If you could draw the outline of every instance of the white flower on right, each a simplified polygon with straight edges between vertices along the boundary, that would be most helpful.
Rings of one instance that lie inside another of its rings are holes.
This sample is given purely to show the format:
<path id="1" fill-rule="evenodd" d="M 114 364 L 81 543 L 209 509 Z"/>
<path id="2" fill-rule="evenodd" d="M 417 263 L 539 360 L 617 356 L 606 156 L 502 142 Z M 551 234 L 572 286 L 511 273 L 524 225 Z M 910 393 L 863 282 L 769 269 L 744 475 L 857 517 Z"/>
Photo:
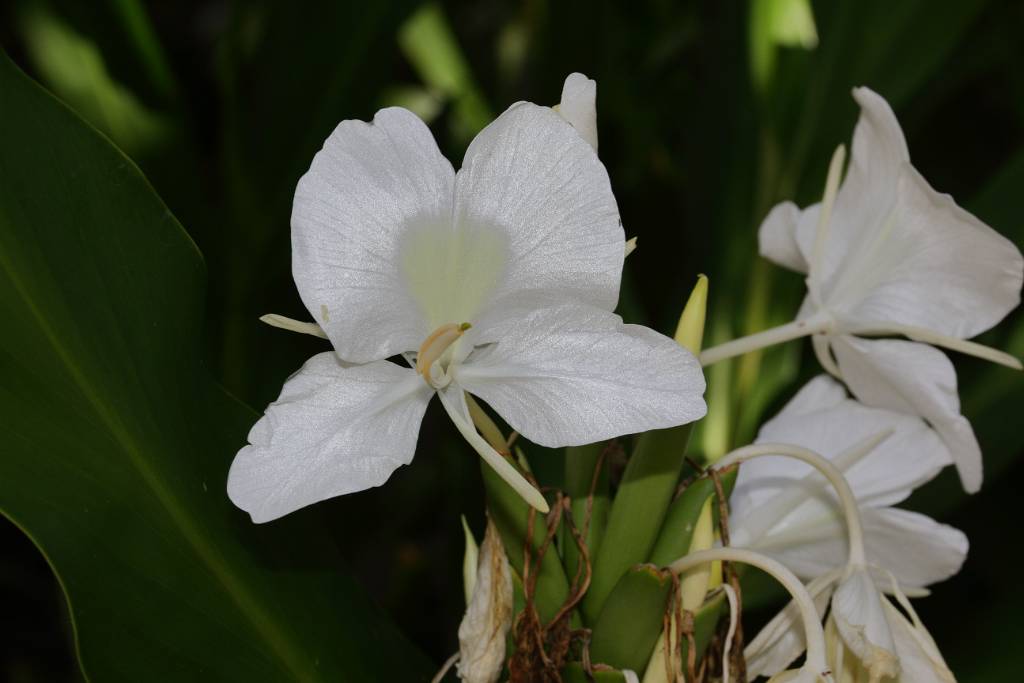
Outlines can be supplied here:
<path id="1" fill-rule="evenodd" d="M 982 474 L 980 450 L 969 423 L 960 413 L 954 368 L 943 353 L 922 342 L 968 353 L 1020 369 L 1017 359 L 966 340 L 994 326 L 1019 303 L 1024 267 L 1018 247 L 956 204 L 949 195 L 937 193 L 910 163 L 906 142 L 892 109 L 881 96 L 864 87 L 853 90 L 862 112 L 854 132 L 850 165 L 840 187 L 841 152 L 833 162 L 823 202 L 801 210 L 789 201 L 778 205 L 768 214 L 759 231 L 760 254 L 784 267 L 807 274 L 808 294 L 796 319 L 804 326 L 801 334 L 815 334 L 814 348 L 825 368 L 845 381 L 855 396 L 867 404 L 922 416 L 931 423 L 951 451 L 966 490 L 973 493 L 981 486 Z M 871 339 L 896 334 L 913 340 Z"/>
<path id="2" fill-rule="evenodd" d="M 850 509 L 844 510 L 831 487 L 808 464 L 783 456 L 768 456 L 743 462 L 731 500 L 730 533 L 732 545 L 749 547 L 781 562 L 796 574 L 811 581 L 806 588 L 821 616 L 828 610 L 826 629 L 829 661 L 839 681 L 884 680 L 952 680 L 940 654 L 903 595 L 901 586 L 916 591 L 957 573 L 967 553 L 967 540 L 963 533 L 920 514 L 893 507 L 952 461 L 943 442 L 919 417 L 867 406 L 848 398 L 843 386 L 824 374 L 809 382 L 777 416 L 763 425 L 757 444 L 791 444 L 817 452 L 841 471 L 855 499 L 866 564 L 857 564 L 847 552 L 846 527 L 850 526 Z M 786 668 L 805 648 L 795 605 L 790 605 L 766 626 L 746 648 L 749 674 L 772 675 Z M 892 592 L 912 617 L 913 624 L 882 593 Z M 928 669 L 933 677 L 920 677 Z"/>
<path id="3" fill-rule="evenodd" d="M 922 514 L 894 507 L 952 462 L 946 446 L 920 418 L 888 410 L 869 407 L 849 398 L 840 383 L 822 374 L 803 387 L 777 415 L 763 424 L 755 443 L 787 443 L 810 449 L 830 460 L 844 474 L 856 498 L 863 525 L 868 562 L 892 572 L 903 587 L 919 589 L 957 574 L 966 556 L 969 542 L 963 533 Z M 754 549 L 780 561 L 806 581 L 844 567 L 846 540 L 842 510 L 830 486 L 808 465 L 788 457 L 771 456 L 743 463 L 730 502 L 730 535 L 732 545 Z M 872 437 L 892 430 L 892 434 L 869 449 Z"/>

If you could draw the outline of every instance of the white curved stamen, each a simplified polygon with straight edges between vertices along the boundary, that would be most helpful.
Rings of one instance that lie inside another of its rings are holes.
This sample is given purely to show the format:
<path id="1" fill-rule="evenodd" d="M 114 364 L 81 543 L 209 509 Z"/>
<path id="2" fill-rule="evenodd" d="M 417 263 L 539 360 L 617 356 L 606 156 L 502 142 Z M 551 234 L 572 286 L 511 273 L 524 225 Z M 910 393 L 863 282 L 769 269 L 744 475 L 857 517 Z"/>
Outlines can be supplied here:
<path id="1" fill-rule="evenodd" d="M 724 583 L 721 587 L 725 593 L 729 604 L 729 623 L 722 654 L 722 683 L 729 683 L 729 663 L 732 645 L 739 618 L 738 605 L 738 599 L 734 589 L 728 583 Z"/>
<path id="2" fill-rule="evenodd" d="M 265 314 L 259 318 L 260 321 L 273 327 L 299 333 L 312 335 L 324 339 L 328 339 L 328 335 L 318 324 L 311 322 L 304 322 L 296 320 L 277 314 Z"/>
<path id="3" fill-rule="evenodd" d="M 829 460 L 809 449 L 788 444 L 766 443 L 750 445 L 730 452 L 715 464 L 715 468 L 722 468 L 758 457 L 769 456 L 783 456 L 792 457 L 814 467 L 826 477 L 836 491 L 845 517 L 849 538 L 849 552 L 848 567 L 867 566 L 862 523 L 856 499 L 842 471 Z M 891 430 L 883 436 L 877 435 L 868 440 L 869 449 L 891 434 Z"/>
<path id="4" fill-rule="evenodd" d="M 716 561 L 738 562 L 754 566 L 770 574 L 788 590 L 799 610 L 804 629 L 807 646 L 807 657 L 804 666 L 810 668 L 813 673 L 827 681 L 833 681 L 826 659 L 825 637 L 813 599 L 798 578 L 787 568 L 775 560 L 750 550 L 729 547 L 693 552 L 673 562 L 669 567 L 670 571 L 679 574 L 699 565 Z"/>
<path id="5" fill-rule="evenodd" d="M 890 323 L 886 323 L 885 327 L 856 329 L 856 334 L 861 335 L 872 335 L 901 334 L 914 341 L 926 343 L 962 353 L 1018 370 L 1024 369 L 1020 360 L 1008 353 L 971 341 L 945 335 L 920 327 Z"/>

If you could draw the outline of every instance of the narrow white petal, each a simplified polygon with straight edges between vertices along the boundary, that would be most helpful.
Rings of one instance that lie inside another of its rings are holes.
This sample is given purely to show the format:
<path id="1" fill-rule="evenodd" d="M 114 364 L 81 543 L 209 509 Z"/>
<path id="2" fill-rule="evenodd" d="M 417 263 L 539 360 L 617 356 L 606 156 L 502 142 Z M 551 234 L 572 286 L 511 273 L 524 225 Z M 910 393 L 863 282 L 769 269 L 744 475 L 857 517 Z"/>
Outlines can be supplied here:
<path id="1" fill-rule="evenodd" d="M 782 671 L 800 656 L 806 650 L 806 641 L 796 603 L 791 601 L 770 621 L 758 633 L 745 647 L 744 654 L 747 661 L 747 672 L 750 677 L 761 676 L 771 676 Z M 839 576 L 839 571 L 832 571 L 813 580 L 806 587 L 813 600 L 820 616 L 823 616 L 835 583 Z"/>
<path id="2" fill-rule="evenodd" d="M 866 260 L 866 254 L 887 234 L 886 217 L 890 215 L 896 202 L 896 185 L 900 170 L 909 159 L 904 137 L 894 114 L 883 98 L 866 88 L 857 88 L 853 95 L 861 107 L 861 114 L 854 130 L 849 165 L 836 199 L 830 220 L 829 237 L 818 277 L 825 284 L 826 300 L 838 294 L 836 282 L 854 279 Z"/>
<path id="3" fill-rule="evenodd" d="M 580 73 L 572 73 L 565 80 L 558 109 L 558 113 L 569 122 L 586 141 L 597 151 L 598 147 L 598 139 L 596 105 L 596 97 L 597 85 L 595 81 Z"/>
<path id="4" fill-rule="evenodd" d="M 520 102 L 511 107 L 473 139 L 457 177 L 454 233 L 462 236 L 454 248 L 452 259 L 459 259 L 463 253 L 478 260 L 476 252 L 461 248 L 463 243 L 476 241 L 501 250 L 501 256 L 480 272 L 477 282 L 468 277 L 458 285 L 471 292 L 459 296 L 487 296 L 493 309 L 495 300 L 513 301 L 542 292 L 556 293 L 563 300 L 573 299 L 611 311 L 616 306 L 626 243 L 607 173 L 593 149 L 570 124 L 550 108 Z M 442 322 L 463 322 L 453 318 Z"/>
<path id="5" fill-rule="evenodd" d="M 249 444 L 238 452 L 228 475 L 228 494 L 234 504 L 250 513 L 254 523 L 269 521 L 321 500 L 374 487 L 384 483 L 396 468 L 412 461 L 422 416 L 433 393 L 415 372 L 384 360 L 364 365 L 349 365 L 330 352 L 315 355 L 285 383 L 281 394 L 249 432 Z"/>
<path id="6" fill-rule="evenodd" d="M 797 228 L 802 211 L 792 202 L 786 201 L 775 206 L 763 220 L 758 233 L 760 255 L 779 265 L 800 273 L 808 273 L 808 264 L 797 243 Z"/>
<path id="7" fill-rule="evenodd" d="M 379 111 L 372 122 L 342 121 L 328 139 L 297 186 L 292 215 L 293 274 L 303 301 L 317 323 L 325 330 L 340 356 L 353 363 L 377 360 L 416 348 L 432 328 L 408 288 L 408 272 L 421 266 L 409 246 L 419 234 L 432 233 L 437 225 L 450 225 L 454 190 L 454 172 L 449 162 L 442 156 L 425 124 L 411 112 L 396 107 Z"/>
<path id="8" fill-rule="evenodd" d="M 885 601 L 884 606 L 894 639 L 902 671 L 901 680 L 913 683 L 919 681 L 933 681 L 937 683 L 955 683 L 955 677 L 949 669 L 932 637 L 920 622 L 912 623 L 893 605 L 889 601 Z"/>
<path id="9" fill-rule="evenodd" d="M 955 371 L 951 362 L 941 351 L 921 343 L 888 339 L 868 340 L 845 335 L 832 338 L 832 347 L 846 383 L 854 395 L 865 404 L 921 416 L 930 423 L 945 443 L 957 467 L 965 490 L 975 492 L 980 488 L 982 477 L 981 451 L 969 422 L 961 415 Z"/>
<path id="10" fill-rule="evenodd" d="M 892 635 L 883 605 L 886 600 L 880 593 L 866 570 L 855 570 L 839 584 L 832 598 L 832 615 L 843 641 L 868 671 L 875 675 L 894 677 L 899 673 L 899 663 Z"/>
<path id="11" fill-rule="evenodd" d="M 463 388 L 490 404 L 513 428 L 535 443 L 550 447 L 584 444 L 621 435 L 678 425 L 700 418 L 707 411 L 702 395 L 706 384 L 695 357 L 672 340 L 644 327 L 622 324 L 619 317 L 599 309 L 569 305 L 515 314 L 516 325 L 506 326 L 497 341 L 473 352 L 456 371 L 455 379 Z"/>

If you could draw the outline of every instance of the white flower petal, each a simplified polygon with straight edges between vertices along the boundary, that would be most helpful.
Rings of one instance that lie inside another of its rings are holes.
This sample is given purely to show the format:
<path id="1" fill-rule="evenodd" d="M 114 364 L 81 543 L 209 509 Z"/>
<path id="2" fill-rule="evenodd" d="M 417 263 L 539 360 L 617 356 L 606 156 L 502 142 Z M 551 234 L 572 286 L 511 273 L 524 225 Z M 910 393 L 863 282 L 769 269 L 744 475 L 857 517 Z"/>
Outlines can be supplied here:
<path id="1" fill-rule="evenodd" d="M 557 294 L 562 301 L 575 300 L 611 311 L 617 302 L 626 241 L 607 173 L 593 149 L 570 124 L 550 108 L 522 102 L 512 106 L 478 135 L 469 147 L 456 180 L 455 232 L 469 239 L 492 243 L 502 258 L 488 259 L 486 272 L 492 280 L 464 283 L 477 298 L 489 297 L 491 309 L 504 309 L 540 292 Z"/>
<path id="2" fill-rule="evenodd" d="M 956 338 L 970 338 L 992 327 L 1019 304 L 1024 268 L 1021 253 L 1012 242 L 958 206 L 950 196 L 935 192 L 915 169 L 907 165 L 898 178 L 898 196 L 892 215 L 887 218 L 887 231 L 872 244 L 859 272 L 857 289 L 867 289 L 866 294 L 843 314 L 845 328 L 854 333 L 860 329 L 871 331 L 883 329 L 885 323 L 922 327 Z"/>
<path id="3" fill-rule="evenodd" d="M 894 504 L 906 498 L 913 489 L 930 480 L 953 460 L 939 437 L 920 419 L 912 415 L 864 405 L 848 397 L 842 385 L 825 374 L 809 381 L 780 412 L 762 426 L 754 443 L 788 443 L 808 448 L 835 462 L 843 471 L 860 505 L 878 507 Z M 774 498 L 782 489 L 796 484 L 813 470 L 810 466 L 792 458 L 766 457 L 746 462 L 740 469 L 734 493 L 734 503 L 731 520 L 735 527 L 747 513 L 757 515 L 757 505 Z M 892 434 L 851 466 L 837 458 L 866 439 L 892 429 Z M 834 499 L 831 488 L 823 484 L 819 488 Z"/>
<path id="4" fill-rule="evenodd" d="M 384 360 L 364 365 L 348 365 L 331 352 L 316 355 L 284 383 L 281 394 L 249 432 L 249 443 L 236 456 L 228 475 L 228 494 L 234 504 L 250 513 L 254 522 L 267 522 L 321 500 L 382 485 L 399 465 L 408 464 L 413 457 L 423 414 L 433 393 L 415 372 Z"/>
<path id="5" fill-rule="evenodd" d="M 893 605 L 886 599 L 884 606 L 893 636 L 902 671 L 900 680 L 915 683 L 922 681 L 941 683 L 955 683 L 955 677 L 949 669 L 933 639 L 921 623 L 913 624 Z"/>
<path id="6" fill-rule="evenodd" d="M 862 521 L 864 526 L 866 549 L 869 563 L 883 568 L 893 574 L 902 586 L 909 588 L 920 588 L 945 580 L 959 572 L 968 552 L 968 540 L 963 532 L 918 513 L 894 508 L 862 509 Z M 886 585 L 880 583 L 880 588 L 889 589 Z"/>
<path id="7" fill-rule="evenodd" d="M 866 570 L 856 570 L 840 583 L 832 597 L 832 608 L 831 615 L 845 644 L 872 675 L 895 677 L 900 670 L 893 639 L 883 605 L 886 599 L 880 594 Z"/>
<path id="8" fill-rule="evenodd" d="M 352 363 L 377 360 L 416 348 L 433 328 L 410 294 L 407 280 L 425 277 L 417 248 L 433 242 L 437 226 L 450 226 L 454 193 L 454 173 L 450 163 L 442 156 L 425 124 L 411 112 L 397 108 L 379 110 L 372 123 L 343 120 L 328 139 L 297 186 L 292 215 L 293 274 L 302 300 L 318 324 L 326 331 L 339 355 Z"/>
<path id="9" fill-rule="evenodd" d="M 761 256 L 779 265 L 800 273 L 808 273 L 808 263 L 798 244 L 797 237 L 797 229 L 803 212 L 792 202 L 786 201 L 776 205 L 764 219 L 758 231 L 759 251 Z"/>
<path id="10" fill-rule="evenodd" d="M 967 540 L 962 532 L 918 513 L 894 508 L 860 508 L 868 562 L 891 572 L 906 589 L 918 589 L 946 579 L 958 572 L 966 556 Z M 845 524 L 837 508 L 815 500 L 801 508 L 797 523 L 789 520 L 778 528 L 746 545 L 777 560 L 803 579 L 815 577 L 845 566 L 849 546 Z M 881 590 L 888 590 L 887 578 L 877 584 Z"/>
<path id="11" fill-rule="evenodd" d="M 832 338 L 832 347 L 846 383 L 856 397 L 868 405 L 919 415 L 929 422 L 945 443 L 957 467 L 965 490 L 972 493 L 979 489 L 982 481 L 982 465 L 980 448 L 969 423 L 960 413 L 955 370 L 946 355 L 929 345 L 901 340 L 867 340 L 844 335 Z"/>
<path id="12" fill-rule="evenodd" d="M 747 677 L 771 676 L 782 671 L 800 656 L 806 649 L 806 636 L 798 607 L 795 602 L 790 601 L 779 613 L 760 630 L 753 640 L 748 643 L 744 651 L 744 655 L 747 661 Z M 821 575 L 806 586 L 818 612 L 819 616 L 823 616 L 839 572 L 834 571 L 828 574 Z"/>
<path id="13" fill-rule="evenodd" d="M 697 359 L 671 339 L 641 326 L 622 324 L 620 317 L 599 309 L 572 305 L 522 312 L 495 343 L 475 350 L 456 370 L 455 382 L 488 403 L 515 429 L 533 442 L 550 447 L 584 444 L 625 434 L 679 425 L 702 417 L 707 410 L 702 396 L 705 384 Z"/>
<path id="14" fill-rule="evenodd" d="M 597 151 L 598 147 L 598 139 L 596 105 L 596 96 L 597 86 L 595 81 L 580 73 L 572 73 L 565 80 L 558 109 L 558 113 L 569 122 L 586 141 Z"/>

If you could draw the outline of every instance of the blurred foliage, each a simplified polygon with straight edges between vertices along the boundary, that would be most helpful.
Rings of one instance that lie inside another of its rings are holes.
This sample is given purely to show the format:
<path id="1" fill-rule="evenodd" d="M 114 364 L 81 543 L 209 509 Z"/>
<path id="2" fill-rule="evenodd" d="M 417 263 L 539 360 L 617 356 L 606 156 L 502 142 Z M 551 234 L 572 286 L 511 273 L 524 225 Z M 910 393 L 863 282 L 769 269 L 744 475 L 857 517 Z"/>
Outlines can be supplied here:
<path id="1" fill-rule="evenodd" d="M 410 103 L 430 119 L 441 148 L 457 164 L 474 128 L 518 99 L 555 104 L 566 73 L 580 70 L 597 80 L 601 155 L 610 172 L 628 235 L 639 235 L 639 248 L 627 262 L 620 313 L 669 333 L 697 273 L 708 273 L 711 285 L 708 344 L 785 321 L 798 307 L 803 282 L 756 257 L 756 226 L 773 203 L 784 198 L 810 204 L 821 192 L 828 159 L 836 144 L 848 142 L 857 113 L 849 89 L 867 84 L 890 100 L 903 126 L 915 164 L 936 188 L 951 195 L 1019 244 L 1024 244 L 1024 42 L 1024 5 L 1014 0 L 964 0 L 960 2 L 841 0 L 810 2 L 818 43 L 814 45 L 801 1 L 716 2 L 539 0 L 474 2 L 280 3 L 265 1 L 162 3 L 128 0 L 11 0 L 0 11 L 0 43 L 20 65 L 130 154 L 205 255 L 209 279 L 206 356 L 224 386 L 257 410 L 275 397 L 283 379 L 324 344 L 264 327 L 256 319 L 269 310 L 301 319 L 305 314 L 290 278 L 288 221 L 294 185 L 333 126 L 344 118 L 369 119 L 380 105 Z M 460 512 L 482 536 L 482 488 L 473 457 L 434 410 L 429 411 L 415 464 L 396 473 L 386 487 L 316 506 L 351 568 L 408 635 L 439 662 L 454 650 L 462 600 Z M 1017 428 L 1024 392 L 1019 374 L 958 357 L 962 401 L 985 451 L 987 484 L 981 494 L 968 500 L 949 472 L 915 495 L 909 504 L 967 530 L 973 547 L 963 572 L 920 603 L 920 610 L 961 681 L 1007 680 L 1014 642 L 1024 635 L 1024 593 L 1005 571 L 1006 532 L 1016 515 L 1014 496 L 1024 480 L 1024 434 Z M 3 643 L 0 679 L 73 680 L 71 657 L 67 652 L 60 603 L 31 545 L 4 526 L 0 604 L 15 606 L 19 636 Z M 751 438 L 761 420 L 818 370 L 806 345 L 791 344 L 717 366 L 709 373 L 711 413 L 693 440 L 712 456 Z M 1019 311 L 981 341 L 1024 355 L 1024 318 Z M 564 473 L 563 455 L 530 446 L 529 453 L 542 483 Z M 972 639 L 961 638 L 964 622 L 979 625 Z"/>

